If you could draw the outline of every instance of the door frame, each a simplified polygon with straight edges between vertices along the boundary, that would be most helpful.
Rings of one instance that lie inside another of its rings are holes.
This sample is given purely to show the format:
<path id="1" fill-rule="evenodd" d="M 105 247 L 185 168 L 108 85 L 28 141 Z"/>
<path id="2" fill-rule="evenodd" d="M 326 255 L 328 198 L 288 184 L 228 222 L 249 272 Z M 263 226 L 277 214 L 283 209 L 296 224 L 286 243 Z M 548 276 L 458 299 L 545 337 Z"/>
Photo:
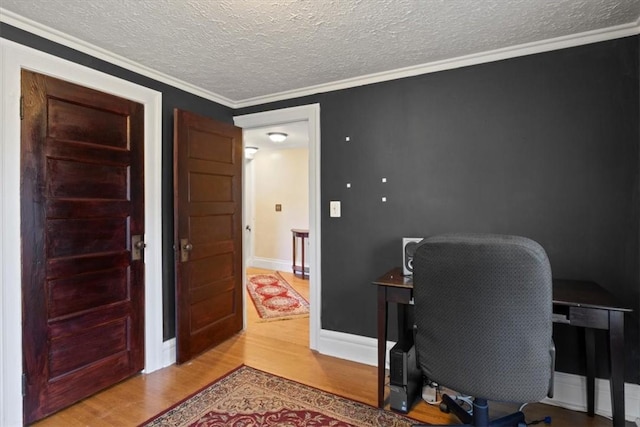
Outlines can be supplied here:
<path id="1" fill-rule="evenodd" d="M 252 264 L 255 253 L 253 231 L 255 224 L 255 205 L 253 200 L 255 188 L 255 183 L 254 179 L 255 173 L 255 169 L 253 159 L 248 159 L 244 157 L 243 176 L 242 178 L 243 182 L 243 232 L 243 271 L 246 271 L 246 267 Z M 243 133 L 243 155 L 246 144 Z M 246 310 L 245 317 L 244 328 L 246 328 Z M 251 231 L 246 229 L 247 225 L 251 227 Z"/>
<path id="2" fill-rule="evenodd" d="M 5 39 L 0 39 L 2 65 L 0 69 L 2 100 L 0 104 L 0 117 L 3 124 L 0 136 L 0 239 L 0 310 L 0 405 L 0 425 L 22 425 L 23 400 L 22 393 L 22 309 L 20 215 L 20 144 L 21 122 L 19 117 L 20 81 L 20 72 L 23 68 L 138 102 L 145 105 L 144 148 L 145 208 L 145 295 L 145 374 L 163 367 L 163 346 L 162 313 L 161 153 L 162 145 L 162 93 L 19 44 Z"/>
<path id="3" fill-rule="evenodd" d="M 306 121 L 308 125 L 309 141 L 309 292 L 310 297 L 309 322 L 309 347 L 313 350 L 318 350 L 319 339 L 321 327 L 321 239 L 320 164 L 320 103 L 243 115 L 234 116 L 234 123 L 244 130 L 299 121 Z M 243 278 L 243 298 L 244 324 L 246 329 L 246 273 Z M 246 271 L 247 251 L 243 251 L 243 271 Z M 243 169 L 243 175 L 247 172 Z"/>

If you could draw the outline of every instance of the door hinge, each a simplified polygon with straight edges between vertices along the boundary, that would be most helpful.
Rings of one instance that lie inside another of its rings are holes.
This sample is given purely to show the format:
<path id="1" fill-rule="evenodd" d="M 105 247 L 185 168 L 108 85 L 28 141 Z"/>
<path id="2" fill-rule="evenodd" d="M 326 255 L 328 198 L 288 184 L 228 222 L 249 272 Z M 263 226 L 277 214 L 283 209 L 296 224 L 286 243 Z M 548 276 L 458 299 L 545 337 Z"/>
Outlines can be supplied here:
<path id="1" fill-rule="evenodd" d="M 26 395 L 27 382 L 26 373 L 23 373 L 22 376 L 22 396 L 25 397 Z"/>
<path id="2" fill-rule="evenodd" d="M 24 96 L 21 96 L 20 99 L 20 108 L 19 106 L 20 119 L 23 120 L 24 118 Z"/>

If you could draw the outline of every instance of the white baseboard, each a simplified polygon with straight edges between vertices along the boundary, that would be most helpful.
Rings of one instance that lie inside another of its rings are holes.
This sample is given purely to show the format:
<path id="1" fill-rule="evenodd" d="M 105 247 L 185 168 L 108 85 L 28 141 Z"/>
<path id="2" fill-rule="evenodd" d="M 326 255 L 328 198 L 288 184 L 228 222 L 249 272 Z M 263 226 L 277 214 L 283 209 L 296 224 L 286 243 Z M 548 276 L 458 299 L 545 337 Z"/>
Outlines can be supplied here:
<path id="1" fill-rule="evenodd" d="M 582 412 L 586 412 L 587 408 L 586 395 L 586 377 L 577 375 L 560 372 L 555 372 L 554 381 L 554 399 L 545 398 L 542 402 L 548 404 Z M 595 383 L 595 413 L 608 418 L 612 417 L 610 386 L 609 380 L 596 378 Z M 625 419 L 629 421 L 633 421 L 640 418 L 640 385 L 637 384 L 625 383 L 624 387 L 625 401 Z"/>
<path id="2" fill-rule="evenodd" d="M 266 258 L 257 257 L 253 257 L 248 265 L 252 267 L 260 268 L 278 271 L 283 271 L 288 272 L 292 270 L 292 264 L 290 260 L 282 260 Z"/>
<path id="3" fill-rule="evenodd" d="M 172 338 L 163 342 L 162 361 L 162 368 L 172 365 L 176 363 L 176 338 Z"/>
<path id="4" fill-rule="evenodd" d="M 377 366 L 377 339 L 327 330 L 321 330 L 319 336 L 318 351 L 323 354 L 373 366 Z M 548 404 L 582 412 L 586 412 L 586 377 L 560 372 L 555 372 L 554 383 L 554 399 L 545 398 L 542 402 Z M 602 379 L 596 379 L 595 388 L 595 413 L 611 419 L 612 414 L 609 381 Z M 634 421 L 640 418 L 640 384 L 625 383 L 625 418 L 629 421 Z M 387 342 L 386 366 L 388 369 L 388 351 L 395 343 Z"/>

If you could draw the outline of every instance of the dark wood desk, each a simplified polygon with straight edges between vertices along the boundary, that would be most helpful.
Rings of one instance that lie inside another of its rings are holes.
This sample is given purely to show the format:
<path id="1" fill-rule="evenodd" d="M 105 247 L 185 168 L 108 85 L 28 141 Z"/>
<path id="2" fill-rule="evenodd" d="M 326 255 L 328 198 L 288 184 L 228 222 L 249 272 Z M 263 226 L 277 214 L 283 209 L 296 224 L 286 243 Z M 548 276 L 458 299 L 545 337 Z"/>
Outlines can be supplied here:
<path id="1" fill-rule="evenodd" d="M 553 279 L 553 288 L 554 322 L 583 327 L 585 331 L 587 369 L 587 411 L 592 417 L 594 413 L 595 371 L 595 343 L 593 329 L 608 329 L 611 379 L 610 377 L 613 420 L 613 426 L 621 426 L 625 425 L 624 380 L 624 313 L 632 310 L 618 304 L 610 293 L 595 283 L 591 282 Z M 387 332 L 388 302 L 397 303 L 399 333 L 398 339 L 411 332 L 407 323 L 407 308 L 412 302 L 413 283 L 411 276 L 402 276 L 402 268 L 394 268 L 372 283 L 378 287 L 377 329 L 378 333 L 378 406 L 383 409 L 385 401 L 384 396 L 385 367 Z"/>

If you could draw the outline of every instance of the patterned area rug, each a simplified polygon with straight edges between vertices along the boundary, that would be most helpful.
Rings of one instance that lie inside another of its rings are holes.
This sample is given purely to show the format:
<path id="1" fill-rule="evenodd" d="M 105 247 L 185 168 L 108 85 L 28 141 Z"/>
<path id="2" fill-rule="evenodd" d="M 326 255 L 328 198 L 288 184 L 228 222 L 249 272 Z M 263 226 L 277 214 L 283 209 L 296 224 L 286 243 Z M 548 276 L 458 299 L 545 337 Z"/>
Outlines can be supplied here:
<path id="1" fill-rule="evenodd" d="M 276 320 L 282 320 L 300 317 L 307 317 L 309 314 L 309 303 L 284 280 L 285 279 L 276 272 L 275 274 L 268 274 L 248 275 L 247 288 L 249 294 L 260 317 L 263 321 Z"/>
<path id="2" fill-rule="evenodd" d="M 157 426 L 194 427 L 237 427 L 262 426 L 310 427 L 329 426 L 336 427 L 359 426 L 383 426 L 387 427 L 402 426 L 411 426 L 415 421 L 395 413 L 383 410 L 329 393 L 246 366 L 242 366 L 178 404 L 142 425 L 146 427 Z"/>

